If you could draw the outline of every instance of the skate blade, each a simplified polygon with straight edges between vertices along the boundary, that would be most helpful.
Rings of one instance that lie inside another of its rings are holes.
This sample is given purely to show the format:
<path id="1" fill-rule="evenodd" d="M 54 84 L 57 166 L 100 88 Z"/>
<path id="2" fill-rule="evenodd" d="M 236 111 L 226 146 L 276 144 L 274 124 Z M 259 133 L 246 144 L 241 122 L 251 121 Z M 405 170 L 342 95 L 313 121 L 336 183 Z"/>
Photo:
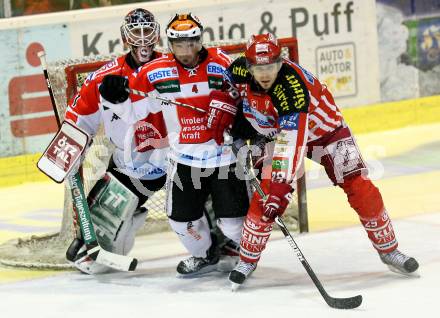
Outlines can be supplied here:
<path id="1" fill-rule="evenodd" d="M 415 278 L 419 278 L 421 277 L 417 269 L 416 271 L 415 271 L 411 273 L 405 272 L 395 268 L 396 267 L 390 266 L 392 265 L 387 265 L 390 271 L 394 272 L 395 273 L 399 274 L 403 276 Z"/>
<path id="2" fill-rule="evenodd" d="M 234 292 L 238 291 L 239 287 L 240 289 L 241 284 L 231 282 L 231 291 Z"/>
<path id="3" fill-rule="evenodd" d="M 204 274 L 205 274 L 216 271 L 217 269 L 217 264 L 212 264 L 214 265 L 209 265 L 196 272 L 192 273 L 185 274 L 177 273 L 176 276 L 178 278 L 182 278 L 182 279 L 199 277 Z"/>

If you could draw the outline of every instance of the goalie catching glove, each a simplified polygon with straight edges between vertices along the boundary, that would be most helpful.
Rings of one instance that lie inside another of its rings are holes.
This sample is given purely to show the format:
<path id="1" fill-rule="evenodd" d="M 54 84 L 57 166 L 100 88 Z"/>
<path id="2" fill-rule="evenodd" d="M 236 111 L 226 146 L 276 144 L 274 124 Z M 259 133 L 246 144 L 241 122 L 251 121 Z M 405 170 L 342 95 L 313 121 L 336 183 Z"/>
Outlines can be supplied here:
<path id="1" fill-rule="evenodd" d="M 213 136 L 217 144 L 223 144 L 223 134 L 226 129 L 231 127 L 234 121 L 235 116 L 237 111 L 236 101 L 230 96 L 228 92 L 216 91 L 211 91 L 210 96 L 210 102 L 207 117 L 207 127 L 212 130 Z"/>
<path id="2" fill-rule="evenodd" d="M 269 193 L 267 198 L 265 202 L 261 201 L 263 214 L 261 219 L 266 222 L 267 220 L 273 221 L 277 216 L 281 216 L 285 211 L 289 203 L 291 202 L 293 189 L 289 184 L 285 183 L 273 182 L 273 180 L 270 184 Z"/>
<path id="3" fill-rule="evenodd" d="M 129 87 L 127 78 L 122 76 L 116 75 L 106 75 L 103 80 L 99 88 L 100 93 L 103 98 L 111 103 L 115 104 L 122 103 L 128 99 L 129 95 L 127 90 Z"/>

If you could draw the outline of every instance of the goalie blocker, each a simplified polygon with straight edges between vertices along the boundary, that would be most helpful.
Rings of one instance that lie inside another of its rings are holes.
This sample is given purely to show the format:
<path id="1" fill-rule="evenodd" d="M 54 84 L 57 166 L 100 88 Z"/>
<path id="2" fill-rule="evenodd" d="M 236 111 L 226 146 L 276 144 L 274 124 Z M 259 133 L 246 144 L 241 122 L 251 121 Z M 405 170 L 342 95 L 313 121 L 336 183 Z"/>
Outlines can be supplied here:
<path id="1" fill-rule="evenodd" d="M 62 183 L 68 175 L 75 173 L 78 169 L 82 158 L 86 150 L 91 143 L 91 138 L 87 133 L 71 122 L 64 121 L 57 133 L 50 143 L 37 163 L 37 167 L 45 174 L 58 183 Z"/>
<path id="2" fill-rule="evenodd" d="M 95 229 L 98 242 L 103 249 L 110 252 L 121 255 L 126 255 L 130 252 L 134 245 L 135 235 L 145 221 L 147 215 L 147 211 L 144 207 L 136 208 L 140 199 L 116 178 L 111 173 L 107 172 L 97 183 L 93 188 L 88 198 L 93 225 Z M 96 262 L 87 255 L 85 246 L 81 240 L 75 239 L 70 246 L 66 254 L 67 259 L 73 262 L 74 266 L 82 272 L 89 274 L 97 274 L 109 271 L 109 267 Z"/>

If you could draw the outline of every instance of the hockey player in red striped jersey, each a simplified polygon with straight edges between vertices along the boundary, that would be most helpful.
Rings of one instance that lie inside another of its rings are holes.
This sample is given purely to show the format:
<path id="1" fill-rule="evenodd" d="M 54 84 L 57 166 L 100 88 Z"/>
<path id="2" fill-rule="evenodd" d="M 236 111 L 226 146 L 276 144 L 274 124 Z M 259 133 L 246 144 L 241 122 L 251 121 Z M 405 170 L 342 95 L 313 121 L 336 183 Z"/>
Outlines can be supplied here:
<path id="1" fill-rule="evenodd" d="M 129 98 L 119 108 L 132 109 L 130 116 L 142 117 L 149 113 L 163 112 L 170 144 L 166 210 L 170 224 L 191 256 L 178 264 L 177 271 L 179 276 L 186 277 L 218 269 L 220 257 L 219 247 L 211 233 L 208 220 L 204 213 L 207 198 L 211 195 L 213 210 L 218 226 L 230 243 L 238 248 L 244 216 L 248 211 L 249 199 L 245 180 L 239 180 L 235 173 L 235 158 L 229 146 L 223 144 L 223 133 L 219 134 L 207 129 L 207 119 L 205 114 L 211 108 L 219 111 L 218 123 L 222 128 L 227 127 L 232 123 L 236 109 L 235 100 L 226 92 L 221 91 L 224 84 L 224 72 L 232 60 L 221 50 L 217 48 L 205 48 L 202 44 L 202 26 L 198 18 L 190 14 L 176 14 L 168 24 L 166 32 L 171 53 L 143 66 L 128 80 L 130 88 L 177 102 L 195 106 L 202 111 L 154 99 L 130 94 Z M 109 102 L 118 103 L 119 99 L 103 93 L 105 91 L 111 92 L 121 87 L 104 79 L 104 89 L 100 91 Z M 120 80 L 121 85 L 126 84 Z"/>
<path id="2" fill-rule="evenodd" d="M 162 114 L 160 112 L 141 118 L 135 123 L 124 120 L 100 95 L 99 88 L 105 76 L 111 74 L 127 77 L 144 64 L 163 55 L 153 50 L 159 39 L 159 25 L 150 11 L 140 8 L 129 12 L 125 17 L 120 29 L 124 46 L 131 51 L 113 60 L 88 76 L 80 90 L 69 103 L 65 118 L 73 122 L 92 136 L 96 135 L 101 124 L 103 124 L 105 135 L 115 147 L 107 169 L 109 173 L 96 183 L 88 198 L 93 222 L 96 229 L 99 243 L 105 249 L 115 253 L 127 255 L 133 245 L 135 232 L 144 223 L 147 213 L 146 209 L 141 207 L 152 193 L 162 188 L 166 179 L 166 155 L 168 151 L 167 136 Z M 67 256 L 79 270 L 91 274 L 101 273 L 109 269 L 102 265 L 98 264 L 89 258 L 81 258 L 83 250 L 81 239 L 74 239 L 68 251 Z M 134 199 L 124 209 L 118 204 L 129 198 Z M 128 95 L 125 91 L 112 91 L 113 96 Z M 113 204 L 95 204 L 106 201 Z"/>
<path id="3" fill-rule="evenodd" d="M 322 84 L 311 74 L 297 64 L 281 57 L 281 48 L 273 34 L 253 35 L 248 43 L 245 56 L 237 58 L 228 69 L 230 79 L 234 82 L 241 94 L 244 116 L 258 133 L 274 138 L 271 165 L 263 168 L 262 187 L 267 195 L 267 200 L 263 202 L 258 193 L 254 193 L 244 225 L 241 241 L 240 262 L 228 277 L 233 284 L 242 284 L 255 269 L 271 233 L 275 217 L 283 214 L 290 201 L 299 173 L 299 168 L 304 155 L 323 165 L 332 182 L 343 189 L 352 208 L 357 212 L 370 240 L 383 262 L 389 266 L 391 270 L 406 274 L 416 271 L 418 267 L 417 261 L 397 250 L 398 245 L 392 225 L 380 193 L 368 177 L 368 171 L 355 140 L 326 86 Z M 211 114 L 209 121 L 215 123 L 216 114 Z"/>

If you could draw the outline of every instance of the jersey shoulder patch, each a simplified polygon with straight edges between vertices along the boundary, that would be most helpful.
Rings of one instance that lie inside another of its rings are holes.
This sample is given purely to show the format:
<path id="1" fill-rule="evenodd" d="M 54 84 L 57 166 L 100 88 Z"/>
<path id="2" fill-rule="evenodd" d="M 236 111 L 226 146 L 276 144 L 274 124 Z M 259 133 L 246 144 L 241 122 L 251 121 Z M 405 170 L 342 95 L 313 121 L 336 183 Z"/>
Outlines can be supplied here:
<path id="1" fill-rule="evenodd" d="M 308 88 L 303 79 L 293 67 L 287 63 L 283 63 L 278 76 L 274 84 L 268 93 L 271 97 L 273 103 L 281 117 L 282 115 L 300 112 L 308 112 L 308 109 L 310 100 Z"/>
<path id="2" fill-rule="evenodd" d="M 288 61 L 288 65 L 289 65 L 295 69 L 303 77 L 312 85 L 316 84 L 315 83 L 315 80 L 317 80 L 313 74 L 298 64 L 294 62 L 290 61 Z"/>
<path id="3" fill-rule="evenodd" d="M 232 62 L 232 60 L 230 56 L 224 51 L 222 49 L 217 47 L 212 47 L 214 48 L 208 48 L 208 55 L 216 62 L 223 65 L 224 67 L 228 67 Z"/>
<path id="4" fill-rule="evenodd" d="M 232 62 L 232 63 L 228 68 L 228 72 L 234 84 L 240 84 L 249 82 L 251 79 L 251 75 L 247 68 L 246 64 L 246 60 L 244 56 L 240 56 Z"/>
<path id="5" fill-rule="evenodd" d="M 95 81 L 99 84 L 103 79 L 106 75 L 113 74 L 119 74 L 121 71 L 123 63 L 121 63 L 121 58 L 123 61 L 124 57 L 125 56 L 123 56 L 116 59 L 114 59 L 105 64 L 97 70 L 89 74 L 84 81 L 83 85 L 85 86 L 89 85 L 91 81 Z"/>

